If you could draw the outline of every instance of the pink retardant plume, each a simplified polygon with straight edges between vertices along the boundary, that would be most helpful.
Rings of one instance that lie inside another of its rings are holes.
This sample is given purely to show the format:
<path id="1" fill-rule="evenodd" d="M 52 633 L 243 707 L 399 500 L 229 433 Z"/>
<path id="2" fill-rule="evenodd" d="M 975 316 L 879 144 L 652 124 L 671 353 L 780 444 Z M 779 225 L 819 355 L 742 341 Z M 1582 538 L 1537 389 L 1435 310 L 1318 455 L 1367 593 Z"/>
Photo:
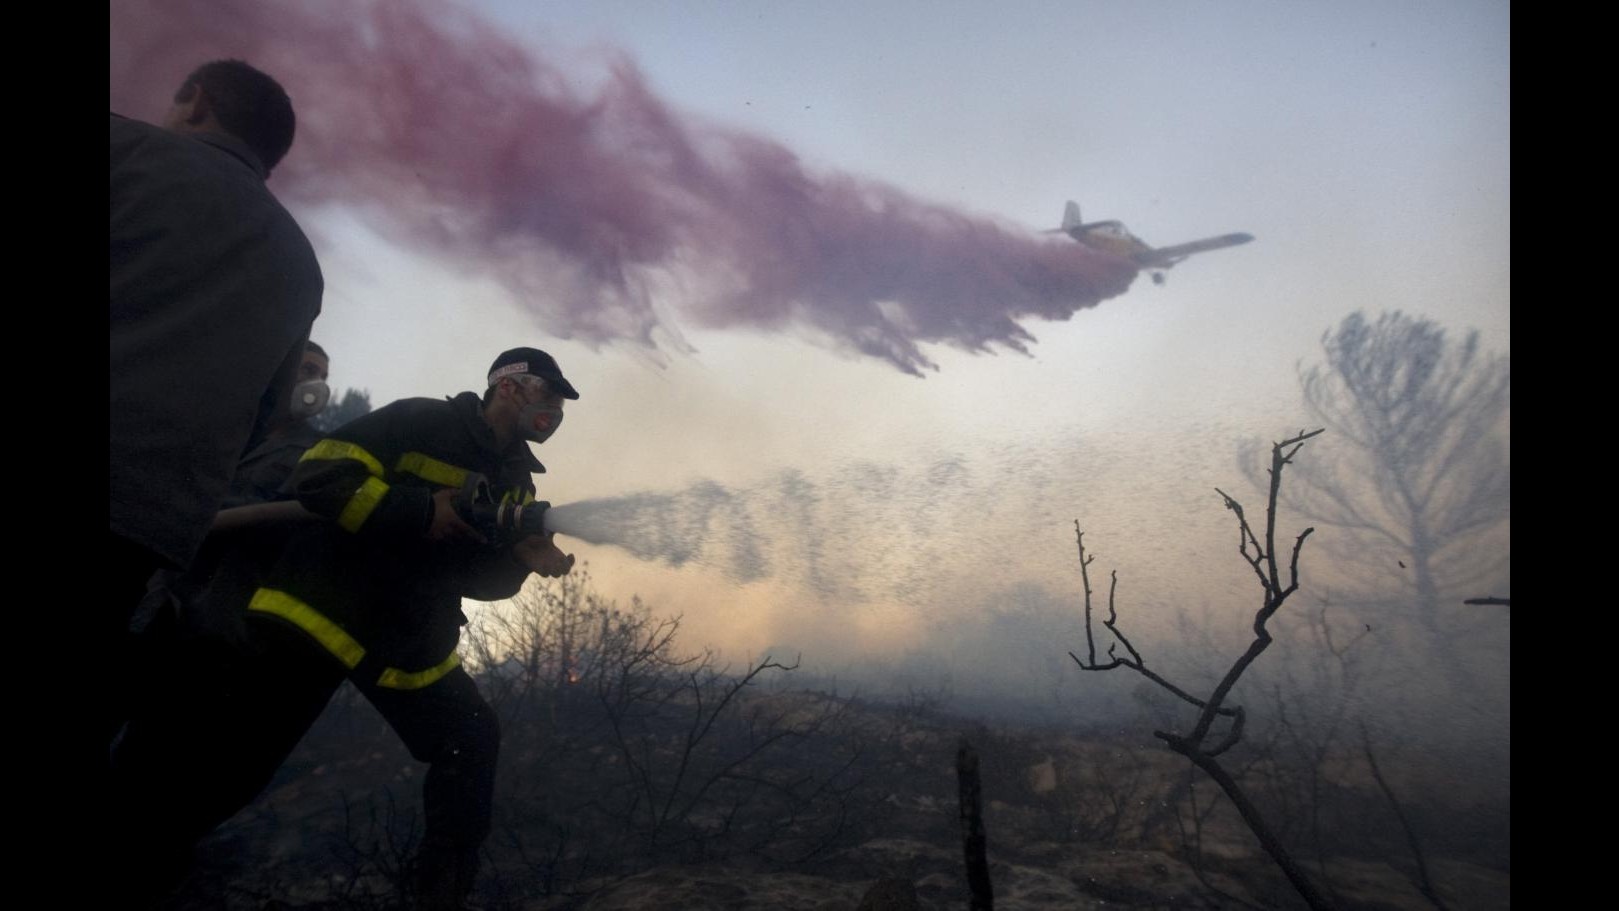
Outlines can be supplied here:
<path id="1" fill-rule="evenodd" d="M 679 326 L 788 331 L 885 360 L 912 375 L 935 366 L 918 346 L 936 342 L 979 353 L 997 345 L 1023 352 L 1033 339 L 1020 320 L 1061 320 L 1129 288 L 1135 266 L 1062 239 L 1049 239 L 927 202 L 875 180 L 842 173 L 816 173 L 778 142 L 685 117 L 655 96 L 631 60 L 608 53 L 604 77 L 589 87 L 468 11 L 422 0 L 329 3 L 228 0 L 122 0 L 111 5 L 111 110 L 156 121 L 187 71 L 202 62 L 223 57 L 241 58 L 275 76 L 289 91 L 300 119 L 294 148 L 272 177 L 271 188 L 292 206 L 339 205 L 354 209 L 390 241 L 497 280 L 552 334 L 596 345 L 628 339 L 652 348 L 680 340 Z"/>

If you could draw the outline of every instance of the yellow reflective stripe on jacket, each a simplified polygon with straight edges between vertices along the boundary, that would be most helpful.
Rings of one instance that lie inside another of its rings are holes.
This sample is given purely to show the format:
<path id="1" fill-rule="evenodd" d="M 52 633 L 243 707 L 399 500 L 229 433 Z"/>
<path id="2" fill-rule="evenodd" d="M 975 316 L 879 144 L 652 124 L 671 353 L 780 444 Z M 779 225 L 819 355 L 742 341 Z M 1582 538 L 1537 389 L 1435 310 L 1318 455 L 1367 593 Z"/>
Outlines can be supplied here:
<path id="1" fill-rule="evenodd" d="M 349 669 L 355 668 L 365 655 L 365 648 L 335 623 L 308 605 L 284 592 L 267 588 L 259 588 L 252 599 L 248 609 L 277 616 L 290 622 L 308 634 Z"/>
<path id="2" fill-rule="evenodd" d="M 338 522 L 341 527 L 352 533 L 358 530 L 387 493 L 390 486 L 375 477 L 366 479 L 348 502 L 338 517 Z"/>
<path id="3" fill-rule="evenodd" d="M 461 487 L 471 472 L 466 469 L 438 460 L 419 452 L 410 452 L 402 455 L 396 466 L 397 471 L 410 473 L 436 484 L 452 487 Z"/>
<path id="4" fill-rule="evenodd" d="M 408 672 L 389 667 L 383 671 L 376 684 L 382 687 L 402 690 L 419 689 L 430 685 L 460 665 L 459 653 L 452 651 L 448 658 L 433 667 L 422 671 Z"/>
<path id="5" fill-rule="evenodd" d="M 314 639 L 349 670 L 355 669 L 366 655 L 366 649 L 335 623 L 305 603 L 282 591 L 260 587 L 251 601 L 248 609 L 280 617 L 296 626 Z M 404 690 L 424 688 L 437 681 L 460 665 L 459 653 L 453 652 L 436 666 L 422 671 L 410 672 L 390 667 L 382 671 L 377 681 L 377 686 Z"/>
<path id="6" fill-rule="evenodd" d="M 318 442 L 303 454 L 299 461 L 350 459 L 361 462 L 372 476 L 380 478 L 384 476 L 383 466 L 376 458 L 363 448 L 352 443 L 330 438 L 326 438 Z"/>
<path id="7" fill-rule="evenodd" d="M 387 493 L 388 485 L 381 480 L 385 475 L 382 464 L 370 453 L 356 444 L 331 438 L 321 440 L 305 452 L 299 459 L 300 463 L 313 460 L 351 460 L 360 462 L 372 477 L 366 479 L 347 502 L 338 517 L 338 522 L 341 527 L 352 533 L 358 530 Z"/>

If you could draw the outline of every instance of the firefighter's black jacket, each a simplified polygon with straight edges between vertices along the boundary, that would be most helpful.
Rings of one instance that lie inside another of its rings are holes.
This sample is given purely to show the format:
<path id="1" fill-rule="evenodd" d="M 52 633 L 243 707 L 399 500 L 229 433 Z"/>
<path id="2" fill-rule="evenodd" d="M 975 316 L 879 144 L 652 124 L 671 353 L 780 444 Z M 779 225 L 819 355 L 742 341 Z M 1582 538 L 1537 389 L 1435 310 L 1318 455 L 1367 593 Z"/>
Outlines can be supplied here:
<path id="1" fill-rule="evenodd" d="M 298 499 L 306 508 L 335 521 L 312 524 L 293 538 L 249 607 L 255 616 L 271 615 L 300 628 L 359 677 L 404 689 L 428 685 L 454 666 L 459 627 L 466 622 L 460 599 L 496 600 L 516 595 L 529 571 L 512 557 L 509 547 L 427 539 L 435 490 L 461 487 L 470 472 L 487 476 L 497 499 L 532 502 L 535 490 L 530 474 L 545 471 L 520 438 L 501 451 L 481 414 L 479 396 L 468 391 L 445 401 L 420 398 L 396 401 L 341 427 L 306 452 L 291 480 Z"/>

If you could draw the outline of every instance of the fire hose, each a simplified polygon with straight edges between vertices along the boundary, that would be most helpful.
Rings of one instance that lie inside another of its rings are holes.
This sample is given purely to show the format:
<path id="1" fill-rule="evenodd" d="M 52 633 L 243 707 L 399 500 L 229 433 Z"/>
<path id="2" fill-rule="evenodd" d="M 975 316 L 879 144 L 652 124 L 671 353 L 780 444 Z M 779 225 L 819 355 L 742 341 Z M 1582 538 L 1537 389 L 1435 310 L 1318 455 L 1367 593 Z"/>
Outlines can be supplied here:
<path id="1" fill-rule="evenodd" d="M 509 543 L 530 535 L 546 535 L 544 518 L 551 505 L 546 500 L 523 503 L 495 500 L 487 477 L 472 473 L 462 486 L 453 502 L 457 514 L 492 542 Z M 230 533 L 247 527 L 308 521 L 321 518 L 295 501 L 276 501 L 228 508 L 217 513 L 210 529 L 210 534 Z"/>
<path id="2" fill-rule="evenodd" d="M 487 478 L 479 474 L 472 474 L 466 479 L 454 501 L 456 511 L 459 516 L 493 543 L 510 543 L 527 536 L 547 534 L 544 518 L 551 505 L 547 500 L 522 503 L 511 500 L 496 501 Z"/>

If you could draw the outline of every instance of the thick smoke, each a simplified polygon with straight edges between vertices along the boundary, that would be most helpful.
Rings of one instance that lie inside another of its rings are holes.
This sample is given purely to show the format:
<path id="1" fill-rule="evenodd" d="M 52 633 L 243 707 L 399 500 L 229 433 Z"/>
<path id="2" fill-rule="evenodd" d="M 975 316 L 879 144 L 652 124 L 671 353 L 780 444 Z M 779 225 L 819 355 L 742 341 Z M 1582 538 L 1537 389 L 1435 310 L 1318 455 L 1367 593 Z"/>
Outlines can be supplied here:
<path id="1" fill-rule="evenodd" d="M 679 325 L 798 332 L 890 362 L 910 374 L 934 367 L 919 344 L 942 343 L 977 353 L 998 345 L 1023 352 L 1033 339 L 1021 319 L 1062 319 L 1128 289 L 1135 267 L 1061 239 L 1042 238 L 917 199 L 889 185 L 847 174 L 817 173 L 775 141 L 692 121 L 657 98 L 630 59 L 610 57 L 605 80 L 589 87 L 469 13 L 430 2 L 259 3 L 242 0 L 148 0 L 111 6 L 111 108 L 131 116 L 156 120 L 186 72 L 201 61 L 230 56 L 245 59 L 277 76 L 292 94 L 300 119 L 297 142 L 272 185 L 289 202 L 353 206 L 390 239 L 499 280 L 551 333 L 595 345 L 620 340 L 679 345 Z"/>

